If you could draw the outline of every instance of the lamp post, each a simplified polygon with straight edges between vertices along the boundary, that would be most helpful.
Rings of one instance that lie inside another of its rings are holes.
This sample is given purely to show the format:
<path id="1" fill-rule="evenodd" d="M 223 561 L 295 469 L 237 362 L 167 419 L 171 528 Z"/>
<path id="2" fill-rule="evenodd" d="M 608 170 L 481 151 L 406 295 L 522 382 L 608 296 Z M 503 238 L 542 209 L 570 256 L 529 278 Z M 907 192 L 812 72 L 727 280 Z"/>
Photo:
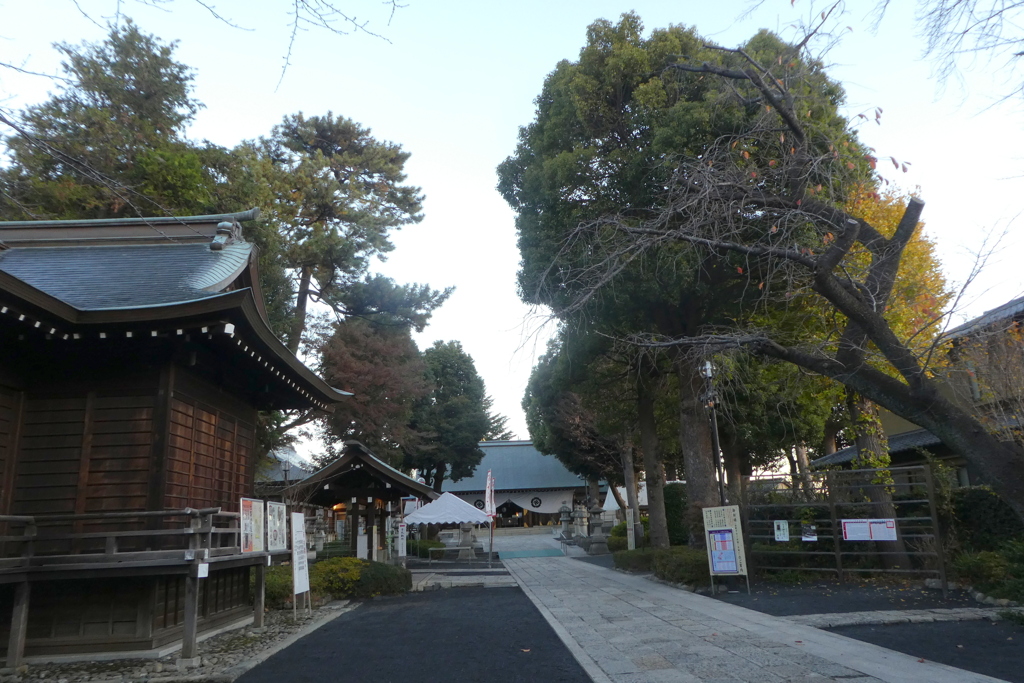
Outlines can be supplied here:
<path id="1" fill-rule="evenodd" d="M 720 496 L 720 505 L 724 506 L 726 502 L 723 471 L 722 472 L 721 455 L 716 406 L 717 396 L 714 386 L 714 376 L 715 368 L 710 360 L 706 360 L 702 369 L 702 375 L 707 381 L 708 388 L 705 397 L 705 407 L 709 412 L 711 426 L 712 446 Z"/>
<path id="2" fill-rule="evenodd" d="M 286 459 L 281 462 L 281 468 L 284 475 L 285 483 L 285 489 L 282 493 L 282 502 L 285 502 L 287 505 L 287 490 L 289 486 L 289 477 L 291 466 L 291 462 Z"/>

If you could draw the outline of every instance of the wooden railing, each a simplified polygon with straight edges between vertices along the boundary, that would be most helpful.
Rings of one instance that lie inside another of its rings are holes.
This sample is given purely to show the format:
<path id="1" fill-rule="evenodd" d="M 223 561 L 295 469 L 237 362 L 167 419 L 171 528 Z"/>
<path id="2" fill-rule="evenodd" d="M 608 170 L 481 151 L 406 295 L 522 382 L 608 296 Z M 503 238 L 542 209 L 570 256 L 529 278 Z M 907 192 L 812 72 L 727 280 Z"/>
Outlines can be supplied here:
<path id="1" fill-rule="evenodd" d="M 240 554 L 239 513 L 222 512 L 220 508 L 186 509 L 176 510 L 22 516 L 0 515 L 0 524 L 7 532 L 0 539 L 0 571 L 22 570 L 26 568 L 111 563 L 127 563 L 153 565 L 178 563 Z M 85 524 L 111 526 L 111 528 L 94 531 L 79 531 Z M 139 525 L 146 528 L 125 528 Z M 18 528 L 22 534 L 11 533 Z"/>

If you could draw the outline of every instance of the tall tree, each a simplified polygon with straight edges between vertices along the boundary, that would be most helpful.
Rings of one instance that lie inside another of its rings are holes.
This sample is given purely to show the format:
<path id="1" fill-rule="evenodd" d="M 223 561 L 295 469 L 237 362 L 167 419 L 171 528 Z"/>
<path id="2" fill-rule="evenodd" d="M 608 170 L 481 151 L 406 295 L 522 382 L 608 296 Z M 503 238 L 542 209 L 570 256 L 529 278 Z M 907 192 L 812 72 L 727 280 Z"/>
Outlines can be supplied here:
<path id="1" fill-rule="evenodd" d="M 851 127 L 837 115 L 834 105 L 841 100 L 841 89 L 834 85 L 831 109 L 812 96 L 825 75 L 819 62 L 797 60 L 798 45 L 779 52 L 757 50 L 757 44 L 736 50 L 718 49 L 723 62 L 681 60 L 670 69 L 732 85 L 734 101 L 752 107 L 758 114 L 737 131 L 709 141 L 700 155 L 680 157 L 662 196 L 657 213 L 644 217 L 627 214 L 609 215 L 582 227 L 571 237 L 571 243 L 627 261 L 669 243 L 738 258 L 751 295 L 746 309 L 783 304 L 801 296 L 818 297 L 834 324 L 831 335 L 814 341 L 769 329 L 732 328 L 731 332 L 670 339 L 647 336 L 644 343 L 658 347 L 742 348 L 789 362 L 839 381 L 858 394 L 933 432 L 969 462 L 1024 517 L 1024 451 L 988 432 L 974 416 L 945 397 L 932 371 L 933 347 L 920 348 L 917 339 L 935 320 L 906 336 L 890 320 L 901 260 L 918 228 L 924 202 L 912 198 L 890 236 L 844 207 L 858 170 L 870 174 L 878 160 L 857 143 Z M 596 261 L 592 272 L 571 274 L 598 285 L 615 279 L 615 269 Z"/>
<path id="2" fill-rule="evenodd" d="M 613 337 L 625 337 L 645 329 L 672 337 L 696 335 L 704 328 L 730 321 L 748 285 L 742 260 L 723 253 L 695 250 L 666 240 L 641 252 L 617 253 L 596 240 L 574 241 L 578 226 L 594 224 L 609 213 L 640 221 L 658 213 L 662 192 L 680 157 L 699 158 L 711 142 L 746 126 L 760 115 L 756 106 L 733 99 L 729 87 L 710 78 L 686 75 L 672 69 L 682 55 L 691 60 L 722 63 L 723 53 L 708 49 L 696 32 L 677 26 L 655 30 L 646 38 L 639 17 L 629 12 L 616 23 L 600 20 L 588 27 L 587 42 L 577 62 L 561 61 L 545 81 L 534 122 L 522 129 L 516 153 L 499 166 L 499 189 L 516 212 L 522 266 L 519 275 L 520 291 L 526 302 L 551 306 L 562 319 Z M 704 384 L 691 354 L 673 353 L 680 421 L 679 447 L 687 475 L 688 504 L 699 507 L 718 504 L 709 426 L 700 396 Z M 638 374 L 638 398 L 648 416 L 652 393 L 667 385 L 657 375 L 667 372 L 661 361 Z M 842 93 L 819 74 L 807 85 L 827 116 L 834 117 Z M 750 49 L 774 57 L 787 54 L 787 46 L 769 33 L 760 33 L 749 42 Z M 649 490 L 656 492 L 651 526 L 660 528 L 656 483 L 662 479 L 656 458 L 646 459 Z M 648 447 L 656 444 L 656 421 L 642 419 Z"/>
<path id="3" fill-rule="evenodd" d="M 337 456 L 333 445 L 351 439 L 362 441 L 387 462 L 400 467 L 404 449 L 413 450 L 420 442 L 420 436 L 410 425 L 414 404 L 427 396 L 431 387 L 425 375 L 426 367 L 407 326 L 358 318 L 352 318 L 332 326 L 333 331 L 324 341 L 320 353 L 323 378 L 333 385 L 352 392 L 353 396 L 336 407 L 334 413 L 323 419 L 329 448 L 323 465 Z"/>
<path id="4" fill-rule="evenodd" d="M 346 295 L 351 287 L 365 277 L 372 257 L 383 257 L 394 248 L 390 240 L 391 231 L 422 220 L 420 188 L 405 184 L 404 164 L 410 156 L 399 145 L 374 139 L 370 130 L 352 120 L 329 113 L 323 116 L 290 115 L 261 143 L 262 153 L 274 162 L 280 187 L 273 211 L 284 239 L 283 257 L 287 266 L 295 272 L 297 281 L 292 325 L 288 338 L 289 349 L 297 352 L 304 333 L 309 301 L 319 301 L 346 315 Z"/>
<path id="5" fill-rule="evenodd" d="M 488 428 L 483 439 L 490 441 L 498 441 L 511 440 L 515 439 L 515 434 L 508 426 L 509 417 L 493 411 L 494 403 L 493 397 L 485 396 L 484 403 L 484 408 L 488 418 Z"/>
<path id="6" fill-rule="evenodd" d="M 0 210 L 5 218 L 109 218 L 208 208 L 214 194 L 215 177 L 204 165 L 205 148 L 187 142 L 183 133 L 201 105 L 192 96 L 192 70 L 174 59 L 175 43 L 162 44 L 154 36 L 143 33 L 129 20 L 123 26 L 115 27 L 101 44 L 56 45 L 64 57 L 62 68 L 64 75 L 57 92 L 45 103 L 27 108 L 14 125 L 15 132 L 5 139 L 11 164 L 0 175 Z"/>
<path id="7" fill-rule="evenodd" d="M 483 381 L 477 373 L 472 359 L 457 341 L 445 342 L 438 341 L 422 353 L 427 369 L 426 376 L 431 386 L 428 395 L 416 403 L 410 425 L 423 437 L 418 446 L 407 450 L 404 462 L 406 467 L 415 468 L 428 477 L 434 490 L 440 492 L 445 477 L 457 481 L 472 474 L 484 455 L 479 446 L 491 425 L 485 405 L 486 394 Z"/>

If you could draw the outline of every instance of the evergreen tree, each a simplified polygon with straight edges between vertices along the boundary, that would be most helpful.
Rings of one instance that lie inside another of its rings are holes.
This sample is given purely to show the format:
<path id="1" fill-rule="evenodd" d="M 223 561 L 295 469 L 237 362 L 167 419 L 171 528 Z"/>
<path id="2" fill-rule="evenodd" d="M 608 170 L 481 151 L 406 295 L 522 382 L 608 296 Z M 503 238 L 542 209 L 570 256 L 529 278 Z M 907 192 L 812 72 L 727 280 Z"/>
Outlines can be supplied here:
<path id="1" fill-rule="evenodd" d="M 414 407 L 411 425 L 420 435 L 422 440 L 418 447 L 407 450 L 404 463 L 407 468 L 416 468 L 429 479 L 434 490 L 440 492 L 445 476 L 455 481 L 472 475 L 484 454 L 478 445 L 488 432 L 490 421 L 485 405 L 485 390 L 483 381 L 477 373 L 472 359 L 457 341 L 445 342 L 438 341 L 422 354 L 427 367 L 427 377 L 431 384 L 431 392 Z"/>

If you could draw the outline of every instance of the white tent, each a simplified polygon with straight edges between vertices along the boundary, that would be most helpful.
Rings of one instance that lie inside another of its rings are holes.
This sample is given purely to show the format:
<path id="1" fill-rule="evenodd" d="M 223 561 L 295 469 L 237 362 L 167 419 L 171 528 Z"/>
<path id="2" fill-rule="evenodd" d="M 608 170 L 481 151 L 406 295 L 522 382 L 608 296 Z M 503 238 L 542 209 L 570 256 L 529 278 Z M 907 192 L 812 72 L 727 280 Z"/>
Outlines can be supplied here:
<path id="1" fill-rule="evenodd" d="M 404 518 L 407 524 L 446 524 L 451 523 L 488 524 L 490 520 L 485 513 L 450 492 L 446 492 L 436 500 L 420 508 Z"/>

